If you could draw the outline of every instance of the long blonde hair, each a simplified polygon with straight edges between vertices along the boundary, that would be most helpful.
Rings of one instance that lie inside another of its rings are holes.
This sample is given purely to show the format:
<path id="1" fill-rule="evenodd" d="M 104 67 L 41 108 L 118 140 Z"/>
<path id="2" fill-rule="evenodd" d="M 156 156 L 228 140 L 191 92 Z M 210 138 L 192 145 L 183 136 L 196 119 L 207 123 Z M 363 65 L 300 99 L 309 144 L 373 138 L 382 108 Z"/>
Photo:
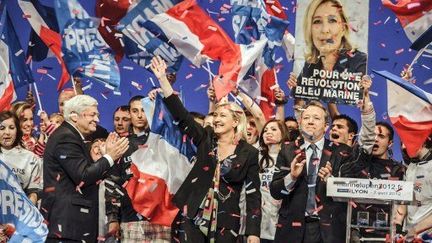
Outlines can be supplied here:
<path id="1" fill-rule="evenodd" d="M 247 136 L 247 130 L 246 132 L 247 122 L 246 117 L 244 112 L 242 108 L 237 104 L 233 102 L 232 102 L 223 101 L 216 104 L 215 109 L 216 110 L 220 107 L 226 107 L 230 112 L 233 117 L 234 120 L 238 121 L 238 125 L 234 128 L 235 133 L 234 136 L 234 140 L 239 141 L 237 140 L 243 139 L 245 140 Z"/>
<path id="2" fill-rule="evenodd" d="M 305 43 L 306 43 L 305 58 L 306 62 L 311 63 L 317 63 L 320 54 L 318 49 L 314 46 L 312 38 L 312 22 L 313 16 L 318 7 L 322 4 L 329 2 L 333 3 L 336 7 L 340 9 L 339 13 L 343 22 L 345 25 L 345 32 L 342 38 L 340 50 L 344 50 L 348 51 L 349 50 L 354 51 L 353 45 L 349 42 L 349 37 L 348 18 L 342 5 L 339 0 L 313 0 L 309 5 L 306 11 L 304 18 L 303 26 Z"/>

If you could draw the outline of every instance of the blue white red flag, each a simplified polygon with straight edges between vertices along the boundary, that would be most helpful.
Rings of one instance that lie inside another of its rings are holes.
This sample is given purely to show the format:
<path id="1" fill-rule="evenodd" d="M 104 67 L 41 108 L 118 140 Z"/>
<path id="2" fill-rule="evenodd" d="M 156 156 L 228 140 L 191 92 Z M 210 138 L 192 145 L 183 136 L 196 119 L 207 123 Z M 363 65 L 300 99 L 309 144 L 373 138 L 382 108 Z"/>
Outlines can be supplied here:
<path id="1" fill-rule="evenodd" d="M 75 76 L 82 77 L 87 77 L 102 83 L 108 88 L 118 91 L 120 84 L 120 75 L 118 67 L 111 50 L 98 31 L 99 21 L 90 17 L 86 11 L 82 7 L 77 0 L 56 0 L 54 5 L 56 12 L 57 19 L 63 38 L 62 49 L 64 54 L 63 58 L 70 73 Z"/>
<path id="2" fill-rule="evenodd" d="M 47 24 L 44 19 L 38 11 L 38 10 L 31 0 L 18 0 L 19 5 L 30 24 L 33 30 L 38 34 L 41 39 L 49 48 L 54 54 L 58 60 L 61 66 L 62 74 L 59 81 L 57 88 L 60 91 L 66 83 L 70 80 L 70 76 L 67 70 L 65 63 L 63 59 L 63 54 L 61 48 L 61 37 L 59 33 L 51 29 Z"/>
<path id="3" fill-rule="evenodd" d="M 10 72 L 10 52 L 7 39 L 6 41 L 6 35 L 3 34 L 4 32 L 5 23 L 7 18 L 7 14 L 6 9 L 4 2 L 0 4 L 1 17 L 0 24 L 0 36 L 1 34 L 0 43 L 0 111 L 7 110 L 9 109 L 12 102 L 16 99 L 16 95 L 14 86 Z"/>
<path id="4" fill-rule="evenodd" d="M 393 125 L 401 140 L 406 145 L 408 156 L 414 157 L 428 137 L 432 132 L 432 94 L 426 92 L 409 82 L 397 76 L 386 71 L 377 71 L 373 71 L 387 79 L 388 115 Z"/>
<path id="5" fill-rule="evenodd" d="M 278 1 L 272 1 L 277 5 L 265 6 L 261 0 L 247 1 L 231 0 L 233 17 L 233 26 L 236 42 L 242 44 L 249 44 L 257 40 L 266 40 L 266 45 L 262 54 L 255 63 L 255 64 L 249 71 L 247 76 L 239 82 L 239 86 L 251 97 L 257 97 L 262 110 L 267 120 L 274 114 L 274 103 L 275 99 L 273 89 L 276 84 L 276 74 L 274 69 L 275 63 L 275 50 L 282 45 L 283 39 L 289 22 L 271 14 L 277 9 L 280 17 L 285 17 Z"/>
<path id="6" fill-rule="evenodd" d="M 430 17 L 432 14 L 432 1 L 428 0 L 400 0 L 395 4 L 390 0 L 382 0 L 383 5 L 393 11 L 397 17 L 407 36 L 412 43 L 419 38 L 432 24 L 432 18 Z"/>
<path id="7" fill-rule="evenodd" d="M 27 58 L 31 58 L 32 61 L 42 61 L 48 57 L 54 57 L 54 54 L 48 47 L 44 42 L 36 31 L 32 28 L 30 35 L 29 45 L 27 51 L 27 55 L 26 53 Z M 59 29 L 56 18 L 54 9 L 50 7 L 45 6 L 39 3 L 39 0 L 30 0 L 36 10 L 40 15 L 49 28 L 53 31 L 58 33 Z"/>
<path id="8" fill-rule="evenodd" d="M 189 138 L 182 134 L 171 115 L 163 103 L 162 97 L 158 94 L 154 103 L 147 98 L 143 99 L 143 106 L 147 116 L 151 130 L 146 144 L 132 154 L 132 164 L 131 169 L 133 176 L 129 181 L 126 187 L 129 196 L 136 211 L 147 218 L 153 223 L 168 226 L 170 226 L 177 214 L 179 209 L 170 201 L 179 188 L 192 168 L 195 157 L 196 149 Z"/>
<path id="9" fill-rule="evenodd" d="M 2 161 L 0 161 L 0 195 L 2 199 L 0 203 L 1 207 L 0 222 L 3 224 L 11 225 L 15 230 L 8 242 L 25 242 L 44 243 L 48 233 L 48 229 L 40 212 L 27 197 L 22 189 L 18 179 L 12 170 Z"/>
<path id="10" fill-rule="evenodd" d="M 5 15 L 4 23 L 2 20 L 2 34 L 1 38 L 7 43 L 9 51 L 9 66 L 10 74 L 12 78 L 14 85 L 15 89 L 22 87 L 34 82 L 29 66 L 26 64 L 25 55 L 24 51 L 20 44 L 18 37 L 9 15 L 5 8 L 2 15 Z"/>
<path id="11" fill-rule="evenodd" d="M 120 22 L 120 26 L 124 27 L 121 31 L 128 37 L 135 35 L 141 38 L 138 43 L 136 39 L 131 38 L 141 46 L 145 45 L 151 36 L 147 32 L 160 33 L 159 38 L 166 40 L 167 43 L 172 43 L 178 52 L 198 67 L 210 59 L 217 60 L 221 62 L 218 73 L 213 82 L 216 94 L 218 100 L 229 93 L 233 89 L 237 86 L 237 82 L 246 74 L 246 72 L 255 60 L 261 53 L 264 46 L 264 41 L 258 41 L 248 46 L 235 44 L 219 25 L 208 16 L 206 12 L 201 9 L 195 0 L 186 0 L 178 3 L 168 0 L 155 0 L 153 1 L 141 1 L 132 9 L 128 13 Z M 171 52 L 166 52 L 168 65 L 172 65 L 175 56 Z M 143 31 L 144 28 L 149 31 Z"/>

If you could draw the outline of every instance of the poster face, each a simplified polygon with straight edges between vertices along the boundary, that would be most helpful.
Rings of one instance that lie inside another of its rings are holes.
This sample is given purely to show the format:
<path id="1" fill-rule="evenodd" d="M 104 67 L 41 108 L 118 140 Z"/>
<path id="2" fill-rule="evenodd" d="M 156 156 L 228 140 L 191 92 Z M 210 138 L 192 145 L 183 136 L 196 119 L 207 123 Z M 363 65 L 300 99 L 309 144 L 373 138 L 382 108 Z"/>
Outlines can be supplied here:
<path id="1" fill-rule="evenodd" d="M 356 104 L 358 100 L 362 99 L 362 91 L 359 83 L 362 76 L 366 74 L 368 38 L 368 28 L 369 0 L 360 1 L 344 0 L 325 1 L 321 0 L 310 0 L 308 1 L 298 1 L 296 21 L 296 35 L 294 72 L 297 76 L 297 87 L 293 90 L 294 97 L 305 99 L 319 99 L 325 102 L 331 102 L 349 104 Z"/>

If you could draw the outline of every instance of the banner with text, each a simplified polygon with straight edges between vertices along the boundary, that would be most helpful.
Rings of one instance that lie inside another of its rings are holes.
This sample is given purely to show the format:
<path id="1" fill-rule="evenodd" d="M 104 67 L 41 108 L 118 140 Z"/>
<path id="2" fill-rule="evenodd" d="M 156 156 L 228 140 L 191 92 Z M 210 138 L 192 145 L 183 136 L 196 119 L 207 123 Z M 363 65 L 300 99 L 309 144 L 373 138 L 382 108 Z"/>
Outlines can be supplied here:
<path id="1" fill-rule="evenodd" d="M 297 10 L 296 23 L 296 35 L 294 71 L 297 75 L 297 86 L 292 90 L 294 97 L 305 99 L 319 99 L 325 102 L 331 102 L 349 104 L 356 104 L 362 97 L 362 90 L 359 84 L 362 76 L 366 74 L 367 57 L 369 1 L 355 1 L 341 0 L 337 3 L 312 0 L 314 1 L 299 1 Z"/>

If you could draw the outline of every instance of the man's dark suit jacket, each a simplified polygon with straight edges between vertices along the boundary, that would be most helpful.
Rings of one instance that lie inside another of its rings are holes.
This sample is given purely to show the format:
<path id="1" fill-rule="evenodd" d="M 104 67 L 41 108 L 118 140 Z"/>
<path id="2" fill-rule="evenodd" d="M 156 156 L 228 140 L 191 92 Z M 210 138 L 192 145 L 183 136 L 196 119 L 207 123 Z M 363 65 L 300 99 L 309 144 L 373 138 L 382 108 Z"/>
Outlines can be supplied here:
<path id="1" fill-rule="evenodd" d="M 271 195 L 276 199 L 283 200 L 279 213 L 278 227 L 276 233 L 275 242 L 280 242 L 301 243 L 304 235 L 305 213 L 308 193 L 307 176 L 307 165 L 305 165 L 303 171 L 297 179 L 291 192 L 288 192 L 284 183 L 284 179 L 290 171 L 290 165 L 294 157 L 302 150 L 293 143 L 287 145 L 283 145 L 277 159 L 277 170 L 274 175 L 270 187 Z M 346 216 L 346 203 L 335 202 L 330 198 L 326 196 L 326 183 L 317 177 L 316 193 L 318 214 L 320 218 L 320 224 L 321 236 L 324 243 L 334 243 L 345 242 Z M 333 175 L 337 176 L 340 166 L 347 161 L 348 162 L 351 149 L 345 145 L 338 145 L 332 144 L 327 140 L 325 140 L 320 162 L 319 168 L 324 167 L 327 161 L 331 163 L 333 171 Z"/>
<path id="2" fill-rule="evenodd" d="M 102 179 L 104 174 L 110 167 L 108 160 L 104 157 L 93 163 L 88 149 L 79 133 L 71 124 L 64 122 L 50 137 L 47 143 L 44 155 L 43 173 L 44 185 L 44 193 L 41 206 L 44 217 L 48 222 L 49 231 L 48 238 L 55 239 L 74 240 L 90 242 L 96 242 L 98 226 L 98 187 L 97 182 Z"/>

